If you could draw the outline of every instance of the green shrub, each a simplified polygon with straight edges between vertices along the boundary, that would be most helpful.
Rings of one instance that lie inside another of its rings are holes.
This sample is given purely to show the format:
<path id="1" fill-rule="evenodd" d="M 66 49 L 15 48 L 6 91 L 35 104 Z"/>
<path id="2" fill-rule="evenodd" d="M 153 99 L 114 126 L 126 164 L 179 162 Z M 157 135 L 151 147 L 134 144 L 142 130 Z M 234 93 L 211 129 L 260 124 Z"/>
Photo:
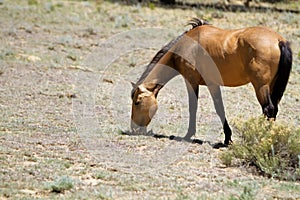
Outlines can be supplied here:
<path id="1" fill-rule="evenodd" d="M 73 180 L 70 178 L 66 176 L 63 176 L 59 178 L 50 184 L 51 193 L 52 192 L 61 193 L 65 191 L 65 190 L 69 190 L 73 188 L 74 187 Z"/>
<path id="2" fill-rule="evenodd" d="M 28 5 L 38 5 L 38 1 L 36 0 L 28 0 L 27 3 L 28 1 Z"/>
<path id="3" fill-rule="evenodd" d="M 228 150 L 221 154 L 220 158 L 225 165 L 228 166 L 232 165 L 234 159 L 238 165 L 242 165 L 255 166 L 261 174 L 271 177 L 286 180 L 300 180 L 300 128 L 291 127 L 287 125 L 279 124 L 275 122 L 266 120 L 263 116 L 260 118 L 253 118 L 245 122 L 236 122 L 235 126 L 240 136 L 241 141 L 231 145 Z"/>

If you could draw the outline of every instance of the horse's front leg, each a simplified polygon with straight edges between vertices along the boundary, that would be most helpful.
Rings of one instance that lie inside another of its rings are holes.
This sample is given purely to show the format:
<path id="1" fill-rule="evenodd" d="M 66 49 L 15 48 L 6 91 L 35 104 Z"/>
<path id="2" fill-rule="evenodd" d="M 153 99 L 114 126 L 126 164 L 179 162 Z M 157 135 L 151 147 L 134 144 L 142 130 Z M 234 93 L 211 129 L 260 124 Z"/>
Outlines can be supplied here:
<path id="1" fill-rule="evenodd" d="M 194 134 L 195 136 L 196 130 L 196 116 L 198 104 L 198 98 L 199 88 L 198 84 L 192 84 L 187 80 L 185 80 L 186 85 L 188 93 L 189 103 L 189 126 L 187 134 L 185 135 L 184 140 L 185 140 L 189 141 Z"/>
<path id="2" fill-rule="evenodd" d="M 232 132 L 228 124 L 227 120 L 225 116 L 225 111 L 224 107 L 221 93 L 220 86 L 215 85 L 211 86 L 208 86 L 209 91 L 213 99 L 214 105 L 217 113 L 220 118 L 223 125 L 223 128 L 225 136 L 224 144 L 227 145 L 228 145 L 233 142 L 232 141 L 231 138 Z"/>

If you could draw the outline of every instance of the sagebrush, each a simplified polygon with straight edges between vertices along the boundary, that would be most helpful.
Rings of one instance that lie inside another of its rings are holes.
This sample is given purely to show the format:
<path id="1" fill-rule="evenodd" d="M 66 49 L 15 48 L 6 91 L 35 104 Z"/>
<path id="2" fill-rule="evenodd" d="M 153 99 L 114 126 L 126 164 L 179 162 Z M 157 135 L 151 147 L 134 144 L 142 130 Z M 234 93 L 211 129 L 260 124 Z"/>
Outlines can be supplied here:
<path id="1" fill-rule="evenodd" d="M 236 130 L 240 136 L 240 141 L 235 143 L 229 147 L 228 151 L 221 154 L 221 159 L 224 164 L 228 166 L 235 165 L 240 165 L 255 166 L 258 171 L 263 175 L 284 180 L 300 180 L 300 128 L 292 127 L 285 124 L 280 124 L 273 121 L 268 121 L 263 117 L 258 118 L 253 118 L 244 122 L 239 121 L 235 123 Z"/>

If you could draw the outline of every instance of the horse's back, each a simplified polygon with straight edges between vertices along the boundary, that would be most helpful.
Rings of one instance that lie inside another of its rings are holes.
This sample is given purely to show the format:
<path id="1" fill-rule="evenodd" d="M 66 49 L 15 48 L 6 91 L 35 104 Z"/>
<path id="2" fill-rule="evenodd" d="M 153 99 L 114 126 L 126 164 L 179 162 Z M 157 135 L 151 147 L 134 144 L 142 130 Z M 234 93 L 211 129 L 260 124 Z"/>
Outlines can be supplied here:
<path id="1" fill-rule="evenodd" d="M 286 41 L 283 37 L 271 29 L 266 27 L 256 26 L 258 27 L 252 27 L 241 29 L 244 30 L 240 33 L 239 38 L 244 40 L 246 41 L 254 47 L 259 47 L 269 45 L 274 45 L 274 44 L 278 46 L 278 42 L 281 41 Z"/>
<path id="2" fill-rule="evenodd" d="M 225 54 L 235 54 L 238 49 L 246 45 L 248 45 L 255 50 L 262 51 L 266 54 L 265 48 L 272 51 L 279 50 L 278 45 L 278 41 L 286 41 L 283 37 L 274 31 L 266 27 L 256 26 L 258 27 L 251 27 L 239 29 L 223 29 L 209 25 L 204 26 L 199 26 L 195 32 L 192 36 L 198 35 L 199 44 L 212 56 L 223 56 L 223 58 Z"/>
<path id="3" fill-rule="evenodd" d="M 239 41 L 240 45 L 248 45 L 255 51 L 257 51 L 257 55 L 272 56 L 266 59 L 271 59 L 271 57 L 273 57 L 274 60 L 274 56 L 279 58 L 280 50 L 278 45 L 280 40 L 281 41 L 286 41 L 283 37 L 274 31 L 268 28 L 264 27 L 251 27 L 249 28 L 244 29 L 244 30 L 239 36 Z"/>
<path id="4" fill-rule="evenodd" d="M 209 25 L 199 26 L 196 30 L 192 30 L 188 35 L 198 41 L 202 48 L 206 50 L 214 61 L 218 68 L 222 77 L 225 86 L 236 86 L 243 85 L 250 82 L 249 70 L 250 63 L 254 60 L 261 63 L 264 67 L 269 68 L 273 76 L 276 72 L 280 56 L 280 50 L 278 46 L 278 41 L 285 41 L 284 38 L 272 30 L 264 27 L 252 27 L 240 29 L 228 30 L 219 28 Z"/>
<path id="5" fill-rule="evenodd" d="M 238 50 L 238 34 L 243 31 L 242 29 L 230 30 L 221 29 L 210 25 L 204 25 L 206 26 L 201 26 L 196 29 L 191 31 L 191 33 L 188 33 L 188 36 L 193 38 L 198 41 L 200 46 L 208 53 L 215 63 L 222 78 L 223 85 L 228 86 L 236 86 L 243 85 L 249 82 L 249 79 L 247 73 L 245 73 L 244 66 L 240 57 Z"/>

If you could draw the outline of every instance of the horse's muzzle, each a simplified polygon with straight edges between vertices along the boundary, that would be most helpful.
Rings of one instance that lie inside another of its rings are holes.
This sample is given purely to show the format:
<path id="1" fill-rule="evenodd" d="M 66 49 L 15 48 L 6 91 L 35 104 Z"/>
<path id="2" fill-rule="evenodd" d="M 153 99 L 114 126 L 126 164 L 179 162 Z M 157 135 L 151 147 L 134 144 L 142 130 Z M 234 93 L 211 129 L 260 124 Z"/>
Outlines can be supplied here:
<path id="1" fill-rule="evenodd" d="M 145 126 L 140 126 L 135 123 L 136 122 L 131 121 L 131 126 L 132 134 L 135 135 L 146 135 L 147 133 L 147 127 Z"/>

